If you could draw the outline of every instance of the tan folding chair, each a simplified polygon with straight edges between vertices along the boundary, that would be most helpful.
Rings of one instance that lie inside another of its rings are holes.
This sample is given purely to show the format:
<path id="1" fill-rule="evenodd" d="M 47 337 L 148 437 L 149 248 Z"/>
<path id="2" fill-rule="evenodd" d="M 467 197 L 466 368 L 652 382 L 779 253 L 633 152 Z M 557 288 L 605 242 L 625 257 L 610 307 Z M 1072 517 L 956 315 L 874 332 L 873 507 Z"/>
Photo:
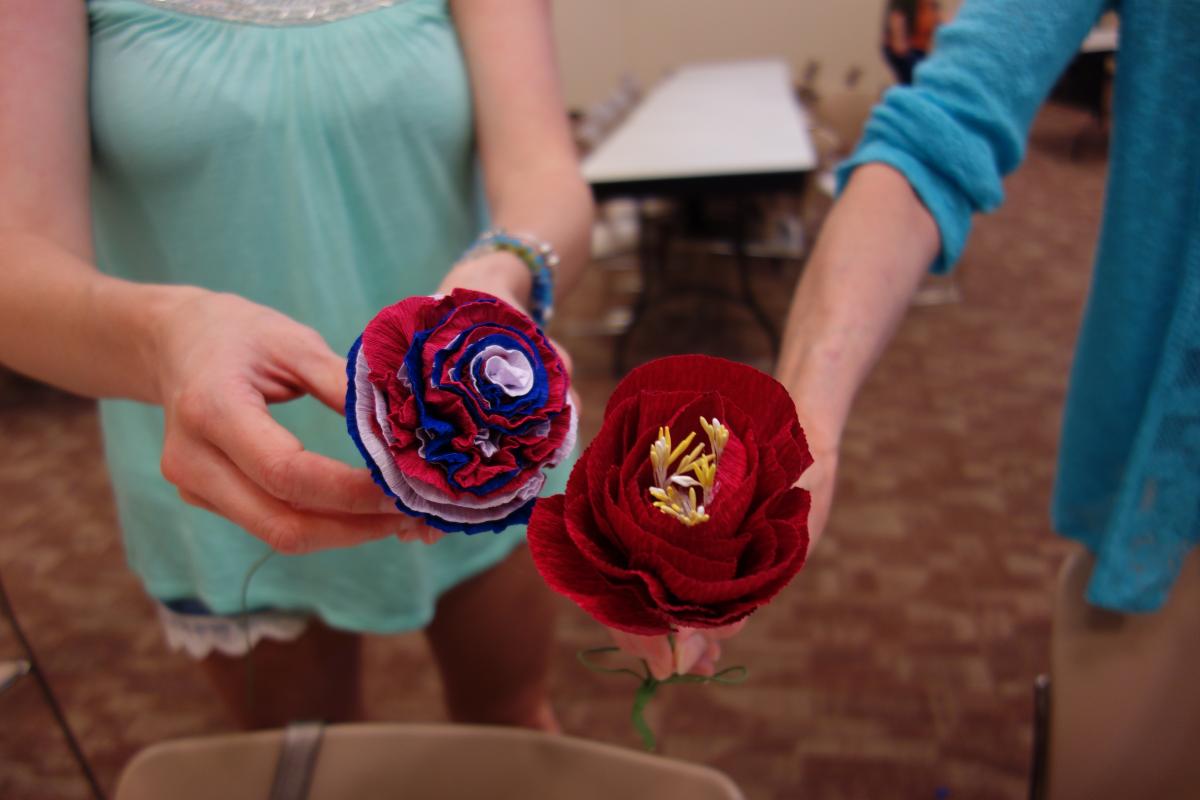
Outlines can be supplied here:
<path id="1" fill-rule="evenodd" d="M 1156 614 L 1137 615 L 1112 613 L 1086 604 L 1084 594 L 1094 561 L 1082 548 L 1067 559 L 1061 574 L 1055 602 L 1051 654 L 1051 678 L 1048 768 L 1050 800 L 1194 800 L 1200 797 L 1200 552 L 1191 552 L 1165 608 Z"/>
<path id="2" fill-rule="evenodd" d="M 586 800 L 743 800 L 743 795 L 727 777 L 712 769 L 585 740 L 509 728 L 448 725 L 369 724 L 340 725 L 323 728 L 316 724 L 295 726 L 285 731 L 269 731 L 173 741 L 152 746 L 135 757 L 119 779 L 115 800 L 335 800 L 470 800 L 515 800 L 519 798 Z"/>

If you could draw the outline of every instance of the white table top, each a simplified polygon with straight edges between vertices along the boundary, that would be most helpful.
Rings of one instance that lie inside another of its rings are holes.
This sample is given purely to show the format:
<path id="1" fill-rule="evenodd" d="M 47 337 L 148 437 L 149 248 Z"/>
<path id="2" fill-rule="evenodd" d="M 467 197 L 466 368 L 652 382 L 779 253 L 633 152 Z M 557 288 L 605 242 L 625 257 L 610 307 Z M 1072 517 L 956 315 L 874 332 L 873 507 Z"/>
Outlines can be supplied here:
<path id="1" fill-rule="evenodd" d="M 619 182 L 809 171 L 818 165 L 806 113 L 794 94 L 789 66 L 779 59 L 685 65 L 655 87 L 606 140 L 585 159 L 582 168 L 585 179 L 591 184 Z"/>
<path id="2" fill-rule="evenodd" d="M 1119 28 L 1097 28 L 1092 30 L 1081 45 L 1080 51 L 1084 53 L 1107 52 L 1114 52 L 1118 49 L 1119 39 Z"/>

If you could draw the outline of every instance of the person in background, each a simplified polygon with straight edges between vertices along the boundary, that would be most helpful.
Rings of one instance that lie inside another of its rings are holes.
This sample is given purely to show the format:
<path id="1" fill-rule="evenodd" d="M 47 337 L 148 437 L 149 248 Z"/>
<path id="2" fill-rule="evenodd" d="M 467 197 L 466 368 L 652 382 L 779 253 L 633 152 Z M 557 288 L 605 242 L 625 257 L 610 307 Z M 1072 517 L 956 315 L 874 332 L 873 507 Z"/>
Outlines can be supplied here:
<path id="1" fill-rule="evenodd" d="M 886 10 L 883 43 L 883 54 L 898 83 L 902 85 L 911 84 L 915 67 L 930 53 L 935 33 L 941 22 L 941 12 L 938 0 L 889 0 Z"/>
<path id="2" fill-rule="evenodd" d="M 1111 692 L 1097 695 L 1090 722 L 1063 738 L 1069 746 L 1053 754 L 1058 773 L 1078 780 L 1059 797 L 1176 797 L 1170 782 L 1193 753 L 1199 709 L 1180 704 L 1178 687 L 1194 683 L 1196 664 L 1171 653 L 1183 653 L 1170 626 L 1141 625 L 1161 612 L 1179 581 L 1200 582 L 1200 249 L 1200 142 L 1194 134 L 1200 115 L 1200 6 L 1190 0 L 1122 0 L 1120 53 L 1114 95 L 1114 122 L 1104 214 L 1091 287 L 1070 377 L 1051 515 L 1055 531 L 1086 546 L 1094 561 L 1086 591 L 1087 603 L 1116 613 L 1139 648 L 1156 648 L 1165 655 L 1151 682 L 1123 677 L 1121 659 L 1096 659 L 1088 679 Z M 974 213 L 991 211 L 1003 202 L 1003 178 L 1021 163 L 1032 119 L 1055 81 L 1100 16 L 1113 6 L 1105 0 L 968 0 L 938 35 L 937 46 L 911 86 L 892 89 L 873 113 L 857 150 L 839 170 L 841 191 L 796 290 L 776 374 L 793 395 L 816 461 L 801 483 L 814 493 L 809 529 L 816 545 L 829 514 L 841 436 L 854 396 L 899 323 L 924 272 L 948 272 L 961 257 Z M 684 647 L 671 648 L 664 639 L 617 640 L 650 659 L 661 674 L 710 666 L 714 634 L 688 631 Z M 1135 695 L 1137 702 L 1113 702 L 1112 688 Z"/>
<path id="3" fill-rule="evenodd" d="M 558 249 L 560 289 L 585 264 L 592 212 L 590 195 L 580 176 L 555 73 L 548 0 L 349 0 L 337 3 L 178 0 L 3 0 L 0 36 L 0 363 L 70 391 L 99 398 L 108 462 L 129 562 L 157 604 L 171 640 L 196 657 L 242 725 L 274 726 L 296 719 L 358 719 L 361 634 L 425 630 L 440 669 L 449 713 L 454 720 L 555 728 L 544 688 L 552 637 L 552 605 L 523 547 L 523 533 L 439 536 L 397 512 L 362 466 L 340 415 L 346 392 L 345 352 L 377 310 L 404 297 L 466 286 L 529 307 L 532 274 L 519 257 L 497 250 L 458 260 L 488 225 L 534 236 Z M 247 639 L 254 640 L 254 706 L 245 701 Z M 251 567 L 273 548 L 286 555 L 262 562 L 243 605 L 242 587 Z"/>

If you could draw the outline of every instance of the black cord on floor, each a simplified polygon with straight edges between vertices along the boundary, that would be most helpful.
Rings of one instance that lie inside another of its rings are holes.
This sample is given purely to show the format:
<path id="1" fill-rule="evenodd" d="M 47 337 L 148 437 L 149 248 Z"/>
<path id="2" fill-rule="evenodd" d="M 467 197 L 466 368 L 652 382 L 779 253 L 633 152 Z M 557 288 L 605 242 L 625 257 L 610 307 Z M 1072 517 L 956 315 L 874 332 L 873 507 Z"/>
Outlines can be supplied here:
<path id="1" fill-rule="evenodd" d="M 95 800 L 105 800 L 105 795 L 65 716 L 48 679 L 41 667 L 35 652 L 20 626 L 5 589 L 2 578 L 0 581 L 0 614 L 6 617 L 19 644 L 24 651 L 25 658 L 30 665 L 30 673 L 37 682 L 70 750 L 90 788 Z"/>

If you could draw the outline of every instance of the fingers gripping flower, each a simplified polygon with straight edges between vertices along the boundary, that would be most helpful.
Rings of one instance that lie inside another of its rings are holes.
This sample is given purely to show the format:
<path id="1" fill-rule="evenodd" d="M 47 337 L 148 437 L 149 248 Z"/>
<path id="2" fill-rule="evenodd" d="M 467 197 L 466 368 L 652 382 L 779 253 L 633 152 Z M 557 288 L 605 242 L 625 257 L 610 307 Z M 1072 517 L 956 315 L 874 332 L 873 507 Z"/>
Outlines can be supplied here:
<path id="1" fill-rule="evenodd" d="M 347 426 L 377 481 L 401 509 L 444 531 L 499 531 L 512 524 L 526 522 L 545 481 L 544 469 L 559 464 L 573 449 L 577 425 L 565 366 L 548 340 L 526 315 L 488 294 L 459 289 L 444 297 L 413 297 L 380 311 L 348 353 Z"/>
<path id="2" fill-rule="evenodd" d="M 617 388 L 607 406 L 601 431 L 577 462 L 564 495 L 546 498 L 533 513 L 528 540 L 536 565 L 548 583 L 602 623 L 630 633 L 658 636 L 681 628 L 715 628 L 739 621 L 769 601 L 804 564 L 808 546 L 809 493 L 793 486 L 812 460 L 790 396 L 774 379 L 750 367 L 706 356 L 681 356 L 657 360 L 633 371 Z"/>

